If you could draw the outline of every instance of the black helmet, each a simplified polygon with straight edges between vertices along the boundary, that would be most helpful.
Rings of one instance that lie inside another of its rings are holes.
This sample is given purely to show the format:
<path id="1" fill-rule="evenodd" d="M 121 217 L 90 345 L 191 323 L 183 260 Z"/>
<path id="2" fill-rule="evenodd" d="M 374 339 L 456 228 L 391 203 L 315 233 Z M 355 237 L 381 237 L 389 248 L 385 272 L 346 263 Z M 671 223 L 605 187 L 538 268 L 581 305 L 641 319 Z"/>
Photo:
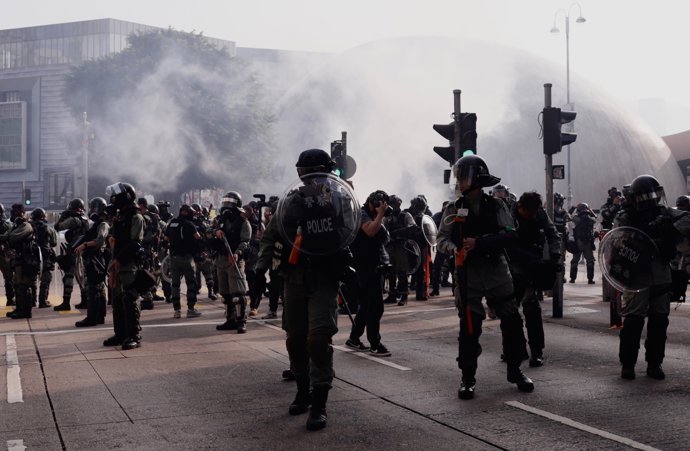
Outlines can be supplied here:
<path id="1" fill-rule="evenodd" d="M 182 204 L 179 209 L 179 216 L 183 216 L 187 217 L 191 219 L 194 215 L 194 211 L 190 205 L 186 204 Z"/>
<path id="2" fill-rule="evenodd" d="M 308 174 L 317 172 L 328 173 L 332 171 L 335 165 L 329 154 L 325 151 L 320 149 L 310 149 L 302 152 L 299 156 L 296 166 L 299 176 L 301 177 Z"/>
<path id="3" fill-rule="evenodd" d="M 109 198 L 111 203 L 119 210 L 130 206 L 134 206 L 134 202 L 136 198 L 136 193 L 134 188 L 131 184 L 123 182 L 118 182 L 112 185 L 111 185 L 106 188 L 106 198 Z"/>
<path id="4" fill-rule="evenodd" d="M 389 205 L 391 205 L 394 209 L 398 209 L 401 207 L 402 203 L 402 199 L 396 195 L 394 194 L 389 196 Z"/>
<path id="5" fill-rule="evenodd" d="M 678 197 L 676 201 L 676 207 L 681 210 L 688 211 L 690 211 L 690 196 L 684 195 L 679 197 Z"/>
<path id="6" fill-rule="evenodd" d="M 1 202 L 0 204 L 0 217 L 4 217 L 5 209 L 4 205 Z"/>
<path id="7" fill-rule="evenodd" d="M 169 201 L 158 201 L 156 205 L 160 208 L 166 208 L 166 209 L 170 207 L 171 206 Z"/>
<path id="8" fill-rule="evenodd" d="M 465 187 L 462 194 L 477 188 L 488 187 L 496 185 L 500 182 L 500 178 L 494 176 L 489 173 L 488 167 L 484 159 L 476 155 L 466 155 L 459 159 L 453 167 L 453 172 L 460 188 Z"/>
<path id="9" fill-rule="evenodd" d="M 142 197 L 137 199 L 137 205 L 141 206 L 148 207 L 148 202 L 146 198 Z"/>
<path id="10" fill-rule="evenodd" d="M 202 214 L 204 217 L 208 217 L 209 213 L 209 211 L 207 207 L 202 207 Z"/>
<path id="11" fill-rule="evenodd" d="M 560 193 L 556 192 L 553 196 L 554 201 L 554 205 L 561 206 L 563 206 L 565 199 L 565 197 Z"/>
<path id="12" fill-rule="evenodd" d="M 149 204 L 147 208 L 150 213 L 158 215 L 159 213 L 159 209 L 156 205 L 152 204 Z"/>
<path id="13" fill-rule="evenodd" d="M 89 203 L 89 219 L 95 220 L 99 218 L 105 214 L 105 210 L 107 206 L 107 203 L 105 199 L 101 197 L 96 197 L 91 199 Z"/>
<path id="14" fill-rule="evenodd" d="M 68 210 L 75 211 L 75 212 L 80 210 L 83 211 L 85 210 L 85 205 L 83 200 L 79 198 L 74 198 L 69 202 L 68 206 Z"/>
<path id="15" fill-rule="evenodd" d="M 509 187 L 506 186 L 502 184 L 499 184 L 494 187 L 493 188 L 491 193 L 493 197 L 497 197 L 502 199 L 506 199 L 509 198 Z"/>
<path id="16" fill-rule="evenodd" d="M 659 183 L 657 179 L 650 175 L 641 175 L 634 179 L 630 186 L 630 190 L 632 197 L 632 204 L 639 210 L 644 210 L 652 208 L 659 204 L 664 198 L 664 189 Z"/>
<path id="17" fill-rule="evenodd" d="M 420 196 L 417 196 L 411 200 L 410 209 L 409 208 L 410 212 L 414 215 L 417 214 L 422 213 L 426 210 L 427 206 L 427 202 L 426 202 L 425 198 L 424 198 Z"/>
<path id="18" fill-rule="evenodd" d="M 17 203 L 12 205 L 11 209 L 10 218 L 13 222 L 18 218 L 23 218 L 25 213 L 25 208 L 23 204 Z"/>
<path id="19" fill-rule="evenodd" d="M 46 213 L 44 209 L 40 208 L 35 208 L 31 213 L 31 220 L 33 221 L 37 221 L 46 219 Z"/>
<path id="20" fill-rule="evenodd" d="M 202 212 L 202 208 L 200 204 L 196 203 L 192 203 L 191 205 L 191 209 L 193 210 L 195 215 L 200 215 Z"/>
<path id="21" fill-rule="evenodd" d="M 238 192 L 234 191 L 230 191 L 225 194 L 222 199 L 221 206 L 221 210 L 231 209 L 242 210 L 242 200 L 241 196 Z"/>
<path id="22" fill-rule="evenodd" d="M 583 202 L 577 205 L 576 210 L 578 214 L 585 212 L 585 213 L 589 213 L 590 209 L 588 204 Z"/>
<path id="23" fill-rule="evenodd" d="M 618 187 L 611 187 L 608 191 L 608 196 L 612 198 L 621 196 L 621 192 L 616 188 Z"/>

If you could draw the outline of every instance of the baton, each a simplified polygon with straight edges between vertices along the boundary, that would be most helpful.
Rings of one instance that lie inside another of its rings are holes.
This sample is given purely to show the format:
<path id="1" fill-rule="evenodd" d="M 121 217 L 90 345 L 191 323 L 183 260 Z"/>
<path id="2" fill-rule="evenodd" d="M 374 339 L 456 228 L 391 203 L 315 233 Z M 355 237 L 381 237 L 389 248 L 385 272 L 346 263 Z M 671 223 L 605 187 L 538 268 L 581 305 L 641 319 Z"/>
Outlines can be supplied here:
<path id="1" fill-rule="evenodd" d="M 354 320 L 352 316 L 351 309 L 350 311 L 349 305 L 345 297 L 342 292 L 342 291 L 340 287 L 338 289 L 338 293 L 342 300 L 344 305 L 347 312 L 347 314 L 353 326 L 354 326 Z"/>

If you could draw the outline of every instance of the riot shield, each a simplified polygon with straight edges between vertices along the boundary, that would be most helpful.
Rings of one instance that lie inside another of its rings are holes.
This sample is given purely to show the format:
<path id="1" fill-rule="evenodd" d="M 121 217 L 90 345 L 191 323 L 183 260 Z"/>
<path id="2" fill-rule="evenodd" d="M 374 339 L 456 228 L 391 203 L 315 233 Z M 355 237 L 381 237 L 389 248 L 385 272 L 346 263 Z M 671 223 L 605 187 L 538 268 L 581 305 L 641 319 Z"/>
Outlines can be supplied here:
<path id="1" fill-rule="evenodd" d="M 86 288 L 86 273 L 83 259 L 81 254 L 75 254 L 75 265 L 74 272 L 75 280 L 77 281 L 78 285 L 82 291 Z"/>
<path id="2" fill-rule="evenodd" d="M 424 238 L 430 246 L 434 247 L 437 243 L 437 237 L 438 231 L 436 225 L 431 216 L 427 215 L 423 215 L 421 222 L 421 226 Z"/>
<path id="3" fill-rule="evenodd" d="M 312 256 L 323 256 L 335 253 L 345 248 L 354 240 L 361 225 L 361 208 L 353 191 L 346 182 L 332 174 L 320 173 L 312 173 L 302 177 L 301 181 L 288 188 L 278 203 L 276 214 L 281 236 L 290 244 L 294 251 Z"/>
<path id="4" fill-rule="evenodd" d="M 599 264 L 603 275 L 610 284 L 618 290 L 624 293 L 636 293 L 646 290 L 652 283 L 652 267 L 653 261 L 659 258 L 659 252 L 657 246 L 649 236 L 640 230 L 632 227 L 619 227 L 608 232 L 600 243 L 599 250 Z"/>
<path id="5" fill-rule="evenodd" d="M 407 267 L 406 273 L 410 275 L 415 273 L 419 267 L 421 263 L 421 251 L 419 245 L 414 240 L 408 239 L 403 243 L 403 248 L 405 252 Z"/>
<path id="6" fill-rule="evenodd" d="M 165 281 L 169 283 L 172 281 L 171 272 L 171 258 L 169 254 L 165 256 L 165 257 L 161 262 L 160 272 L 161 278 Z"/>

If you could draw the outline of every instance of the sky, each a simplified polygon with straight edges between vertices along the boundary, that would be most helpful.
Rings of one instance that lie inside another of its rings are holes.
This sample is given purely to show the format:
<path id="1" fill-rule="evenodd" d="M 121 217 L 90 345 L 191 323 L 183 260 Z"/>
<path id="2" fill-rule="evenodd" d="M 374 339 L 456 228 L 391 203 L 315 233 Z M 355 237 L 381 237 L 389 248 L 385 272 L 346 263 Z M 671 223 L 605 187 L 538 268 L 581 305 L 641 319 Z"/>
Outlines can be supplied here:
<path id="1" fill-rule="evenodd" d="M 690 90 L 686 87 L 690 76 L 690 65 L 687 61 L 686 43 L 690 41 L 690 29 L 687 25 L 690 3 L 683 0 L 657 0 L 653 2 L 638 0 L 586 0 L 579 2 L 586 23 L 574 23 L 581 10 L 576 4 L 554 0 L 354 0 L 343 1 L 321 0 L 68 0 L 1 0 L 3 13 L 0 17 L 0 29 L 4 29 L 108 17 L 162 27 L 201 32 L 209 36 L 235 41 L 238 46 L 326 52 L 340 52 L 371 41 L 401 36 L 444 36 L 488 41 L 520 48 L 563 65 L 563 78 L 551 82 L 565 84 L 565 13 L 554 14 L 561 8 L 569 12 L 571 25 L 570 42 L 571 74 L 591 81 L 634 111 L 638 110 L 639 101 L 645 101 L 641 114 L 662 135 L 690 129 Z M 561 33 L 550 33 L 555 18 Z"/>

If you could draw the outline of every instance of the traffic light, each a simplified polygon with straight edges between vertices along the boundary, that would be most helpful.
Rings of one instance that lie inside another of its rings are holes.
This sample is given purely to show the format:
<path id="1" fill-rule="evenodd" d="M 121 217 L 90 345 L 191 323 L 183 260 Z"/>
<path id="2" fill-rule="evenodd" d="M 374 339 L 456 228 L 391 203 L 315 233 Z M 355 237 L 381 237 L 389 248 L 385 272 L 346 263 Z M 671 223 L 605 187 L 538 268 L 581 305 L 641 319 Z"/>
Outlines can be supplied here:
<path id="1" fill-rule="evenodd" d="M 351 178 L 356 171 L 357 167 L 355 160 L 351 156 L 347 155 L 344 147 L 342 141 L 333 141 L 331 144 L 331 159 L 335 161 L 335 166 L 333 172 L 339 177 L 346 180 Z"/>
<path id="2" fill-rule="evenodd" d="M 461 156 L 469 154 L 477 154 L 477 131 L 476 133 L 477 115 L 474 113 L 460 113 L 460 121 L 459 119 L 461 134 L 461 147 L 460 145 Z"/>
<path id="3" fill-rule="evenodd" d="M 30 206 L 32 202 L 31 195 L 31 189 L 29 188 L 25 188 L 24 191 L 24 204 L 28 206 L 29 204 Z"/>
<path id="4" fill-rule="evenodd" d="M 560 108 L 548 107 L 543 108 L 543 150 L 545 155 L 552 155 L 561 151 L 563 145 L 568 145 L 576 141 L 577 137 L 577 133 L 561 132 L 562 125 L 572 122 L 576 117 L 577 113 L 573 111 L 561 110 Z"/>
<path id="5" fill-rule="evenodd" d="M 443 147 L 435 146 L 432 150 L 452 165 L 455 163 L 454 137 L 455 135 L 455 122 L 450 122 L 452 123 L 446 125 L 440 124 L 434 124 L 433 129 L 449 141 L 449 147 Z"/>

